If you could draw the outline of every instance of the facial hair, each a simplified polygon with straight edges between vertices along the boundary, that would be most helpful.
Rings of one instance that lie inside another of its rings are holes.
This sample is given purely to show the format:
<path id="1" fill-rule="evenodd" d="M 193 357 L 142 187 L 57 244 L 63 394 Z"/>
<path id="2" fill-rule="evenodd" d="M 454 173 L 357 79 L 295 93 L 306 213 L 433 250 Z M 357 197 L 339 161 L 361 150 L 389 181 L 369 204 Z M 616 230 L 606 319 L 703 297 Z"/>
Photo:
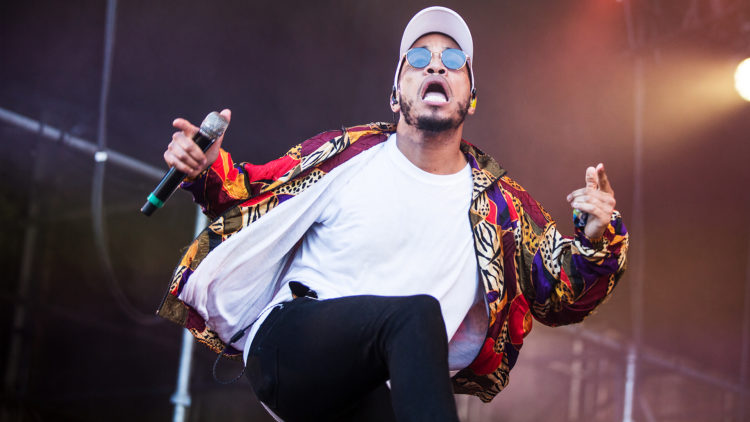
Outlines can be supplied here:
<path id="1" fill-rule="evenodd" d="M 401 109 L 406 124 L 410 125 L 421 131 L 428 132 L 435 134 L 456 129 L 463 123 L 467 114 L 469 106 L 468 101 L 463 102 L 457 101 L 458 110 L 456 114 L 452 116 L 441 118 L 436 116 L 432 113 L 426 115 L 414 116 L 412 112 L 412 102 L 402 98 Z"/>

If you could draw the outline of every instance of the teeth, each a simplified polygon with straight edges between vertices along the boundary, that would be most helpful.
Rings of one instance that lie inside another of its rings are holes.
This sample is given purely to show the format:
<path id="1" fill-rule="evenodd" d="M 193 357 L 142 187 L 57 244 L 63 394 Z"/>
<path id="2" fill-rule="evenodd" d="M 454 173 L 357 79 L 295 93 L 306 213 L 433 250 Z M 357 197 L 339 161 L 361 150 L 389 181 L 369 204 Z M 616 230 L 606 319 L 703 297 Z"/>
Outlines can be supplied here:
<path id="1" fill-rule="evenodd" d="M 447 99 L 445 95 L 439 92 L 428 92 L 430 93 L 426 93 L 423 99 L 424 101 L 437 102 L 447 102 Z"/>

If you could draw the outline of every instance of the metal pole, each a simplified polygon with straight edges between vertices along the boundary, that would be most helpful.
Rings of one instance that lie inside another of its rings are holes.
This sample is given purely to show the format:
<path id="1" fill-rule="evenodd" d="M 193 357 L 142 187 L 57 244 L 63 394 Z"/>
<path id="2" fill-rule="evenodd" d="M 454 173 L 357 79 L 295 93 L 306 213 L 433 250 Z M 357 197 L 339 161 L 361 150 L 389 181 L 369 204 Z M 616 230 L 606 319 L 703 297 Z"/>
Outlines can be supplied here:
<path id="1" fill-rule="evenodd" d="M 721 377 L 698 369 L 685 363 L 683 358 L 677 355 L 667 356 L 641 348 L 638 357 L 641 362 L 658 366 L 660 369 L 671 371 L 707 384 L 733 392 L 740 394 L 750 394 L 750 390 Z M 562 327 L 561 330 L 566 330 L 577 335 L 584 340 L 612 350 L 620 351 L 629 350 L 632 344 L 625 343 L 590 330 L 579 329 L 572 327 Z"/>
<path id="2" fill-rule="evenodd" d="M 625 389 L 623 416 L 623 422 L 630 422 L 633 420 L 632 416 L 634 397 L 635 384 L 636 378 L 636 364 L 637 354 L 635 345 L 631 345 L 628 351 L 627 358 Z"/>
<path id="3" fill-rule="evenodd" d="M 191 370 L 192 358 L 194 339 L 191 333 L 187 329 L 183 329 L 182 346 L 178 372 L 177 389 L 170 399 L 174 406 L 173 422 L 182 422 L 186 420 L 187 411 L 191 404 L 191 398 L 189 392 L 189 382 Z M 200 208 L 198 206 L 195 224 L 194 235 L 198 236 L 208 223 Z"/>
<path id="4" fill-rule="evenodd" d="M 84 153 L 99 160 L 105 160 L 111 163 L 158 181 L 163 177 L 165 170 L 153 166 L 108 148 L 101 149 L 94 143 L 66 132 L 30 118 L 0 107 L 0 120 L 31 132 L 40 134 L 42 138 L 46 138 Z"/>
<path id="5" fill-rule="evenodd" d="M 104 61 L 102 71 L 102 76 L 99 107 L 99 116 L 97 132 L 97 143 L 99 148 L 106 148 L 106 129 L 108 101 L 114 45 L 115 28 L 117 4 L 117 0 L 108 0 L 106 12 L 104 48 Z M 97 160 L 97 166 L 104 166 L 105 160 Z"/>
<path id="6" fill-rule="evenodd" d="M 631 232 L 631 236 L 638 241 L 631 258 L 631 310 L 633 337 L 632 343 L 628 350 L 623 415 L 623 422 L 631 422 L 635 395 L 638 359 L 639 351 L 642 345 L 643 309 L 643 293 L 645 258 L 646 247 L 644 231 L 645 222 L 643 206 L 643 134 L 645 95 L 644 62 L 640 56 L 636 54 L 634 66 L 634 127 L 633 204 L 633 224 Z M 634 53 L 638 45 L 638 41 L 634 21 L 631 0 L 623 0 L 629 46 Z"/>
<path id="7" fill-rule="evenodd" d="M 45 152 L 42 145 L 37 143 L 35 161 L 33 169 L 29 199 L 29 213 L 24 236 L 16 303 L 13 315 L 12 329 L 4 381 L 4 390 L 7 398 L 15 399 L 22 394 L 24 389 L 23 380 L 19 380 L 19 374 L 28 308 L 27 300 L 30 295 L 32 280 L 33 265 L 39 229 L 39 220 L 41 213 L 41 208 L 38 187 L 44 176 L 44 171 L 46 167 Z M 11 414 L 9 408 L 4 407 L 2 421 L 10 421 Z M 27 376 L 27 371 L 23 371 L 22 376 Z"/>
<path id="8" fill-rule="evenodd" d="M 572 347 L 573 357 L 571 360 L 570 370 L 571 372 L 567 420 L 571 422 L 575 421 L 582 420 L 581 404 L 583 377 L 584 370 L 583 369 L 584 360 L 583 356 L 584 346 L 584 341 L 577 337 L 573 341 Z"/>

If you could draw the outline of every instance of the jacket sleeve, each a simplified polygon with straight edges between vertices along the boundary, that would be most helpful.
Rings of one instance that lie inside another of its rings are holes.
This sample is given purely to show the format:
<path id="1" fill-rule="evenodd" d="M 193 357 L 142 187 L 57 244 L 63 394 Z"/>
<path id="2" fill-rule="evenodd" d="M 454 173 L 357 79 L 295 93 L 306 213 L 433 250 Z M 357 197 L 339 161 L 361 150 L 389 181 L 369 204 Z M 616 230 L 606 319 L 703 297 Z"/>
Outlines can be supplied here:
<path id="1" fill-rule="evenodd" d="M 519 219 L 515 235 L 520 244 L 520 252 L 517 256 L 518 272 L 518 282 L 535 318 L 546 325 L 555 326 L 580 322 L 594 310 L 610 294 L 625 270 L 628 235 L 619 212 L 614 211 L 601 241 L 595 244 L 585 236 L 583 230 L 576 228 L 573 238 L 563 236 L 547 212 L 524 191 L 525 197 L 514 202 Z"/>
<path id="2" fill-rule="evenodd" d="M 193 180 L 187 179 L 181 184 L 181 188 L 193 194 L 194 202 L 200 205 L 206 215 L 212 219 L 217 217 L 230 208 L 262 193 L 269 184 L 278 179 L 295 166 L 299 161 L 299 153 L 300 145 L 293 148 L 282 157 L 262 165 L 256 165 L 245 162 L 235 163 L 229 153 L 222 149 L 216 161 L 208 168 Z"/>

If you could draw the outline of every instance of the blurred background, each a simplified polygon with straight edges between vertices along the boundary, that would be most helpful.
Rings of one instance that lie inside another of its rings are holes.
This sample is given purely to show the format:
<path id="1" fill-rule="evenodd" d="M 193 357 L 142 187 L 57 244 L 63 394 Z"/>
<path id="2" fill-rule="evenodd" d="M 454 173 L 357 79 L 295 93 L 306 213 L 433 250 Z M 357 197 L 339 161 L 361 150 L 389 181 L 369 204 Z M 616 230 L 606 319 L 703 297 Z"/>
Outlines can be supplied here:
<path id="1" fill-rule="evenodd" d="M 183 247 L 192 240 L 197 212 L 188 195 L 179 191 L 164 208 L 147 219 L 138 211 L 165 168 L 161 156 L 172 135 L 171 120 L 180 115 L 198 124 L 209 111 L 230 107 L 234 115 L 223 145 L 238 159 L 260 163 L 276 158 L 294 144 L 324 130 L 373 121 L 394 121 L 387 103 L 402 30 L 412 15 L 433 1 L 409 0 L 353 1 L 175 1 L 29 1 L 0 3 L 0 254 L 0 372 L 2 379 L 1 421 L 162 421 L 172 419 L 182 336 L 180 327 L 153 318 Z M 750 247 L 749 210 L 750 105 L 734 89 L 735 68 L 750 54 L 750 1 L 744 0 L 567 0 L 441 1 L 464 16 L 474 35 L 478 109 L 466 125 L 465 138 L 492 155 L 551 212 L 564 232 L 573 233 L 566 194 L 583 185 L 585 167 L 604 161 L 631 236 L 630 267 L 612 299 L 581 325 L 553 329 L 536 324 L 512 373 L 510 385 L 488 405 L 471 396 L 456 398 L 463 421 L 750 421 Z M 199 345 L 194 350 L 187 421 L 271 420 L 260 408 L 246 380 L 223 386 L 212 380 L 213 353 Z M 240 369 L 234 363 L 222 363 L 219 373 L 226 379 Z"/>

